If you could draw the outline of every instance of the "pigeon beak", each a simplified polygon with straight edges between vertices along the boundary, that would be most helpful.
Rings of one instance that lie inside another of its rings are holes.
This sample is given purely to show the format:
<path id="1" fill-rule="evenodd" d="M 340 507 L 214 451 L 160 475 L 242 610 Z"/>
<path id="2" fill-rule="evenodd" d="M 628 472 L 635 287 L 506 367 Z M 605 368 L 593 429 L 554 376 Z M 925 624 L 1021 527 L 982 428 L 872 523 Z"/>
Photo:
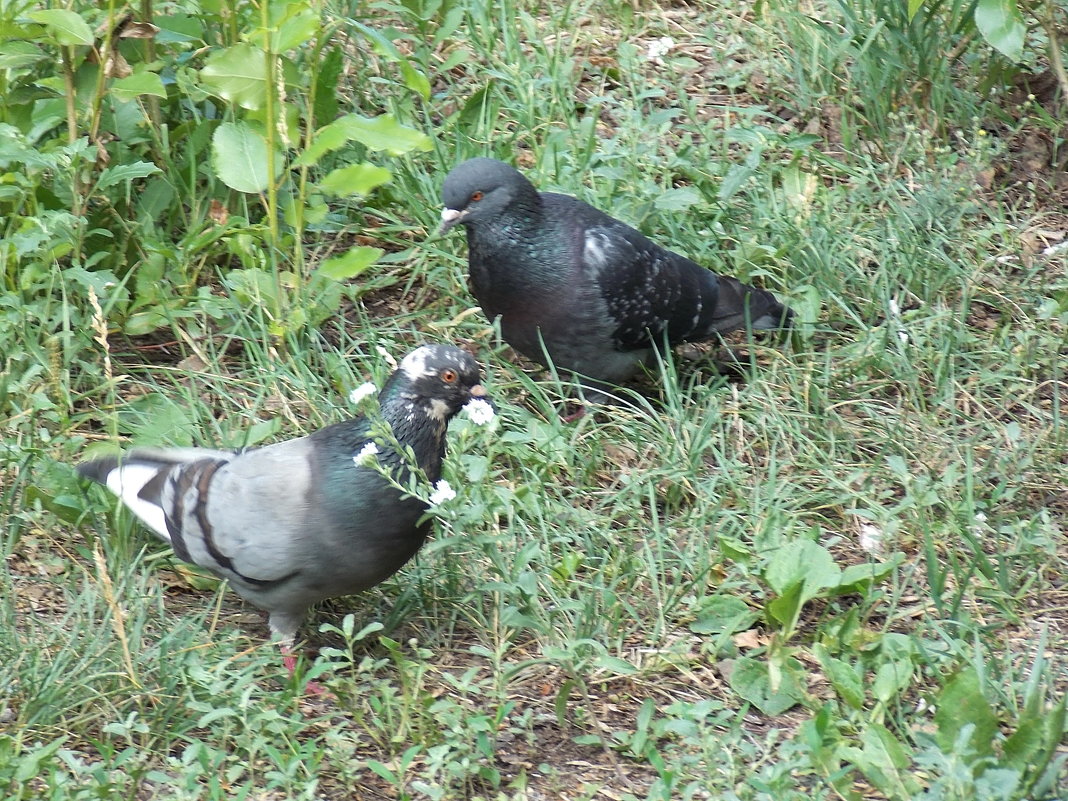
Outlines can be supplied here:
<path id="1" fill-rule="evenodd" d="M 442 222 L 437 234 L 440 235 L 462 221 L 468 210 L 458 210 L 446 208 L 441 211 Z"/>

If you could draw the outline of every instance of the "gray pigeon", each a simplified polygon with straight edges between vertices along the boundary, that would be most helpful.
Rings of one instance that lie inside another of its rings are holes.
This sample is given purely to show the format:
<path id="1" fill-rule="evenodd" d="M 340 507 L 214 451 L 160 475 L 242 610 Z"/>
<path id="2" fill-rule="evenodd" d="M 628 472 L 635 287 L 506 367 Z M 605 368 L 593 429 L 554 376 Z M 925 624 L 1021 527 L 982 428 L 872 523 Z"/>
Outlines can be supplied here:
<path id="1" fill-rule="evenodd" d="M 379 584 L 406 563 L 422 545 L 432 523 L 423 519 L 425 504 L 393 487 L 367 460 L 374 457 L 405 487 L 410 473 L 391 439 L 412 450 L 415 462 L 432 483 L 440 478 L 448 422 L 466 403 L 485 397 L 476 360 L 456 347 L 426 344 L 407 354 L 378 396 L 382 421 L 392 429 L 392 439 L 363 416 L 332 425 L 306 436 L 248 450 L 227 451 L 196 448 L 136 449 L 118 457 L 96 459 L 77 465 L 78 473 L 107 486 L 184 560 L 206 568 L 226 580 L 239 595 L 268 612 L 271 632 L 281 643 L 289 670 L 296 664 L 291 649 L 299 626 L 310 605 L 327 598 L 352 594 Z"/>
<path id="2" fill-rule="evenodd" d="M 676 253 L 660 247 L 633 228 L 568 195 L 540 192 L 515 168 L 491 158 L 473 158 L 450 171 L 443 184 L 442 232 L 459 223 L 466 226 L 471 290 L 489 319 L 500 318 L 503 338 L 520 353 L 547 366 L 546 353 L 556 367 L 587 378 L 600 387 L 620 383 L 635 374 L 643 364 L 652 366 L 656 347 L 701 340 L 740 328 L 770 329 L 790 326 L 794 314 L 769 292 L 717 274 Z"/>

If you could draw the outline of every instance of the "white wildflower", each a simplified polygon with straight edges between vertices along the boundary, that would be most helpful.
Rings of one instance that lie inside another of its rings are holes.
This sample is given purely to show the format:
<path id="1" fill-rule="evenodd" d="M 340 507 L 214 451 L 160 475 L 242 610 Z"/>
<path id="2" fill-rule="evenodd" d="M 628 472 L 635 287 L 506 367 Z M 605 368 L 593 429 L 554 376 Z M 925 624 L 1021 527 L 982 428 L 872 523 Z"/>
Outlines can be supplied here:
<path id="1" fill-rule="evenodd" d="M 477 425 L 485 425 L 494 419 L 496 414 L 491 404 L 483 398 L 475 398 L 466 403 L 463 408 L 470 420 Z"/>
<path id="2" fill-rule="evenodd" d="M 358 454 L 353 457 L 353 461 L 356 466 L 367 466 L 371 464 L 375 461 L 375 456 L 380 453 L 378 446 L 373 441 L 369 441 L 363 447 Z"/>
<path id="3" fill-rule="evenodd" d="M 881 529 L 870 523 L 862 523 L 859 527 L 859 544 L 862 549 L 868 553 L 877 554 L 881 553 L 883 549 L 883 541 L 884 535 Z"/>
<path id="4" fill-rule="evenodd" d="M 384 359 L 391 369 L 397 369 L 397 364 L 396 360 L 382 345 L 376 345 L 375 348 L 376 352 Z"/>
<path id="5" fill-rule="evenodd" d="M 439 505 L 455 498 L 456 493 L 445 479 L 439 479 L 434 486 L 434 490 L 429 497 L 428 500 L 431 505 Z"/>
<path id="6" fill-rule="evenodd" d="M 675 42 L 671 37 L 665 36 L 654 40 L 649 43 L 646 55 L 646 59 L 660 65 L 664 64 L 663 56 L 667 55 L 675 46 Z"/>
<path id="7" fill-rule="evenodd" d="M 901 311 L 899 303 L 895 295 L 889 299 L 888 304 L 891 317 L 895 319 L 901 327 L 896 332 L 898 338 L 903 344 L 907 344 L 910 338 L 908 332 L 901 323 Z"/>
<path id="8" fill-rule="evenodd" d="M 366 398 L 377 393 L 377 388 L 373 382 L 365 382 L 351 391 L 348 397 L 350 404 L 357 405 Z"/>

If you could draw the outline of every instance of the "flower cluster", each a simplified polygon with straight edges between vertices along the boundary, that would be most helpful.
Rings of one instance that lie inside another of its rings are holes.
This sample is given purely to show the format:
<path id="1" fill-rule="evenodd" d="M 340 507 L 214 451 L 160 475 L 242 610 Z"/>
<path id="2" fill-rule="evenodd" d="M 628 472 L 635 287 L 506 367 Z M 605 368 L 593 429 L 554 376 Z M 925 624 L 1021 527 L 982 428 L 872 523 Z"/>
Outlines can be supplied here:
<path id="1" fill-rule="evenodd" d="M 373 382 L 365 382 L 351 391 L 348 397 L 350 403 L 357 405 L 369 396 L 373 395 L 377 392 L 377 388 Z"/>
<path id="2" fill-rule="evenodd" d="M 353 458 L 353 461 L 356 466 L 370 466 L 375 460 L 375 456 L 381 452 L 378 447 L 373 441 L 369 441 L 363 447 Z"/>
<path id="3" fill-rule="evenodd" d="M 445 479 L 439 479 L 434 486 L 434 490 L 429 497 L 428 500 L 431 505 L 439 505 L 455 498 L 456 493 Z"/>
<path id="4" fill-rule="evenodd" d="M 485 425 L 495 418 L 496 414 L 491 404 L 483 398 L 476 398 L 467 402 L 463 408 L 470 420 L 477 425 Z"/>

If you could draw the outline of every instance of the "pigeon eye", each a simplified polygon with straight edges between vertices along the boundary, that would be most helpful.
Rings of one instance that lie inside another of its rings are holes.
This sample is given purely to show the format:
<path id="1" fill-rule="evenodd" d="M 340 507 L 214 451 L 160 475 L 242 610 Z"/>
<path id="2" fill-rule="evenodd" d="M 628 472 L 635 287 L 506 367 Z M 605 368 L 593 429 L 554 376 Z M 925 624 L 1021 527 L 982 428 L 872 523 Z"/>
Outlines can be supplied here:
<path id="1" fill-rule="evenodd" d="M 477 202 L 481 200 L 484 195 L 482 191 L 474 191 L 470 197 L 470 202 Z"/>
<path id="2" fill-rule="evenodd" d="M 443 382 L 447 384 L 454 384 L 458 379 L 458 375 L 456 371 L 452 369 L 446 369 L 441 372 L 440 376 Z"/>

